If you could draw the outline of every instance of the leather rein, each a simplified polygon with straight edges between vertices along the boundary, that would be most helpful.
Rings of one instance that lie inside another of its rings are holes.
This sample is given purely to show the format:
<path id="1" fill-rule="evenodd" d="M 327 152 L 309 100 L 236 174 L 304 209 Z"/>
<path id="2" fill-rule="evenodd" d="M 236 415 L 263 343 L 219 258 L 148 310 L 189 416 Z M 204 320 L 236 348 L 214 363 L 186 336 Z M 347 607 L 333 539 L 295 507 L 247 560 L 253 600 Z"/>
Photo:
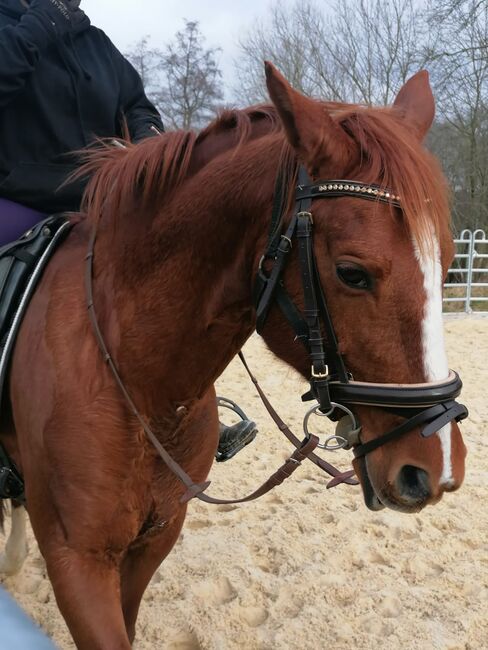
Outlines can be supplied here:
<path id="1" fill-rule="evenodd" d="M 279 469 L 253 493 L 238 499 L 219 499 L 205 493 L 211 481 L 196 483 L 165 449 L 138 410 L 119 373 L 99 325 L 93 298 L 93 268 L 98 225 L 93 228 L 86 257 L 85 286 L 89 318 L 100 350 L 131 412 L 166 465 L 186 488 L 179 502 L 185 503 L 194 498 L 213 504 L 241 503 L 257 499 L 284 481 L 307 459 L 333 477 L 326 488 L 342 483 L 358 485 L 353 470 L 342 472 L 315 454 L 315 448 L 333 449 L 353 447 L 355 456 L 360 457 L 424 424 L 421 434 L 428 437 L 452 420 L 459 421 L 468 416 L 467 408 L 455 401 L 461 390 L 462 382 L 454 371 L 445 382 L 412 385 L 376 384 L 354 381 L 346 369 L 338 344 L 320 281 L 313 251 L 313 219 L 310 211 L 312 199 L 346 195 L 381 201 L 400 207 L 399 198 L 387 190 L 353 181 L 321 181 L 312 185 L 305 169 L 300 166 L 295 199 L 295 211 L 284 235 L 281 231 L 286 202 L 286 185 L 288 181 L 280 171 L 277 178 L 268 246 L 259 266 L 255 292 L 258 333 L 263 329 L 271 305 L 276 302 L 310 355 L 311 363 L 310 391 L 301 398 L 305 401 L 316 399 L 318 403 L 305 416 L 303 441 L 296 437 L 274 409 L 251 372 L 242 354 L 239 355 L 265 407 L 279 429 L 296 449 Z M 360 427 L 355 416 L 348 406 L 357 404 L 378 406 L 408 419 L 398 427 L 374 440 L 360 444 Z M 297 237 L 305 306 L 303 316 L 287 294 L 282 276 L 294 237 Z M 331 436 L 324 445 L 317 436 L 308 431 L 308 419 L 312 413 L 326 416 L 335 421 L 343 414 L 351 419 L 351 426 L 344 436 Z M 273 268 L 268 276 L 263 269 L 264 260 L 272 260 Z"/>
<path id="2" fill-rule="evenodd" d="M 315 454 L 314 451 L 319 444 L 319 438 L 314 435 L 308 435 L 302 440 L 295 436 L 286 423 L 282 420 L 269 401 L 251 372 L 241 351 L 239 356 L 265 407 L 279 429 L 296 449 L 291 455 L 262 485 L 249 495 L 238 499 L 219 499 L 205 493 L 211 482 L 195 483 L 192 479 L 165 449 L 137 408 L 122 379 L 100 328 L 94 304 L 93 285 L 93 271 L 97 233 L 96 223 L 91 235 L 85 260 L 85 288 L 88 312 L 96 340 L 104 359 L 112 374 L 131 412 L 139 423 L 147 437 L 165 464 L 187 489 L 180 499 L 180 503 L 186 503 L 195 497 L 207 503 L 217 505 L 242 503 L 254 500 L 262 496 L 291 476 L 306 458 L 332 477 L 327 485 L 327 489 L 342 483 L 358 485 L 354 470 L 342 472 Z"/>

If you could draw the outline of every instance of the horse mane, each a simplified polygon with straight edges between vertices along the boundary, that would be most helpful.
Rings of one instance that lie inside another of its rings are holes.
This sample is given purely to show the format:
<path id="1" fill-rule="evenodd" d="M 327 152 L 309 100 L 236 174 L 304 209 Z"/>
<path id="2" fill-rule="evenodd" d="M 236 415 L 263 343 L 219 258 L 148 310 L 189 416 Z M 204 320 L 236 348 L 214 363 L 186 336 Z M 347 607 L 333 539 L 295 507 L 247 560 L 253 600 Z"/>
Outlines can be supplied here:
<path id="1" fill-rule="evenodd" d="M 173 193 L 191 173 L 192 157 L 198 144 L 202 144 L 212 136 L 228 132 L 233 138 L 231 144 L 235 152 L 251 138 L 253 123 L 260 121 L 267 124 L 269 134 L 281 130 L 281 123 L 273 106 L 261 105 L 239 110 L 223 110 L 219 116 L 199 133 L 181 130 L 167 132 L 160 135 L 148 138 L 139 143 L 133 143 L 127 138 L 98 140 L 98 146 L 82 153 L 83 164 L 74 176 L 90 178 L 83 198 L 82 209 L 91 219 L 98 220 L 103 213 L 109 218 L 137 209 L 139 213 L 150 211 Z"/>
<path id="2" fill-rule="evenodd" d="M 84 153 L 85 163 L 77 174 L 91 177 L 84 197 L 83 208 L 92 219 L 98 219 L 102 213 L 120 219 L 121 214 L 154 210 L 177 189 L 192 172 L 192 157 L 198 144 L 203 144 L 213 136 L 228 133 L 231 138 L 227 151 L 231 148 L 235 152 L 252 137 L 252 125 L 260 120 L 264 127 L 261 136 L 272 134 L 282 139 L 281 162 L 290 160 L 296 156 L 285 140 L 280 119 L 274 106 L 262 105 L 239 110 L 225 110 L 210 124 L 198 134 L 192 131 L 174 131 L 147 139 L 138 144 L 131 143 L 128 139 L 119 141 L 122 147 L 114 146 L 113 140 L 101 141 L 100 146 Z M 449 221 L 449 194 L 445 178 L 436 160 L 419 141 L 395 108 L 379 108 L 333 102 L 323 102 L 324 107 L 358 145 L 361 152 L 359 166 L 350 171 L 351 179 L 367 183 L 378 183 L 400 196 L 405 224 L 421 249 L 431 246 L 433 234 L 438 237 Z"/>

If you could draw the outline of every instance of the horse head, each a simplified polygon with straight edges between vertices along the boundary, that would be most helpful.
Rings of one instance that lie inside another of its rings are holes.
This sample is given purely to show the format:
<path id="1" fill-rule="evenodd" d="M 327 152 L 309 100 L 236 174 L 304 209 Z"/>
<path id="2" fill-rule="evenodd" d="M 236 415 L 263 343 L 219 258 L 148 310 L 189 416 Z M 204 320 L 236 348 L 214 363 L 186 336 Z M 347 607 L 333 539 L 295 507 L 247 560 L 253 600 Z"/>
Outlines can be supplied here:
<path id="1" fill-rule="evenodd" d="M 381 394 L 382 388 L 394 387 L 393 394 L 411 395 L 416 385 L 423 396 L 452 383 L 444 345 L 442 315 L 442 283 L 454 255 L 450 228 L 447 185 L 437 163 L 421 144 L 433 121 L 435 108 L 427 72 L 421 71 L 404 84 L 391 108 L 373 108 L 316 101 L 296 92 L 270 63 L 265 65 L 269 93 L 282 121 L 288 144 L 303 166 L 310 185 L 301 194 L 308 192 L 310 220 L 313 225 L 313 253 L 315 269 L 308 277 L 300 258 L 301 239 L 289 254 L 290 261 L 283 273 L 283 287 L 302 313 L 309 311 L 302 285 L 312 282 L 314 271 L 323 290 L 333 330 L 326 332 L 324 347 L 335 349 L 331 337 L 337 336 L 337 356 L 347 374 L 342 381 L 359 387 L 360 396 L 350 400 L 349 407 L 361 428 L 359 441 L 365 450 L 354 461 L 368 507 L 375 510 L 385 506 L 411 513 L 438 501 L 444 492 L 457 489 L 463 481 L 466 452 L 456 418 L 437 414 L 436 408 L 449 410 L 454 402 L 439 399 L 443 404 L 422 402 L 432 417 L 418 415 L 427 412 L 407 399 L 396 409 L 388 396 L 369 402 L 360 384 Z M 275 305 L 261 330 L 269 348 L 309 378 L 310 358 L 299 343 L 290 344 L 290 327 Z M 411 418 L 408 430 L 380 445 L 372 443 L 388 432 L 401 428 L 406 419 Z M 328 183 L 322 179 L 350 179 Z M 309 338 L 308 349 L 315 347 Z"/>

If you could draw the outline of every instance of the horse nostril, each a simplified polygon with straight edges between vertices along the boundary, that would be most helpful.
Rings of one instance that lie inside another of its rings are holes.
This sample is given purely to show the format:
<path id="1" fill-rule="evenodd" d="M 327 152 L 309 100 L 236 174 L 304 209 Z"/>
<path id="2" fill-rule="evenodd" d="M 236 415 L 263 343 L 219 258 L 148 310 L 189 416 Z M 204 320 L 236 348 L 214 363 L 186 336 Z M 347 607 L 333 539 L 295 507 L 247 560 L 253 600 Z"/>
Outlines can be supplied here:
<path id="1" fill-rule="evenodd" d="M 424 502 L 431 494 L 429 479 L 427 472 L 420 468 L 414 466 L 406 465 L 400 471 L 396 481 L 399 492 L 402 497 L 408 499 L 418 502 Z"/>

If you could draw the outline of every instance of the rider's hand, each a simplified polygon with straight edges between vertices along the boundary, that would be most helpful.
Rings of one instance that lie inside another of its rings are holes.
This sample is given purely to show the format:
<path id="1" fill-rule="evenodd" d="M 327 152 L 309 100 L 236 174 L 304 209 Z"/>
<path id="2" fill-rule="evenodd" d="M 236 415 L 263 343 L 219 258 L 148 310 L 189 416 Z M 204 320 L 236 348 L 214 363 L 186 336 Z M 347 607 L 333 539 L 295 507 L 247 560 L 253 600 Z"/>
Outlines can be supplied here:
<path id="1" fill-rule="evenodd" d="M 59 36 L 63 36 L 68 33 L 82 31 L 90 25 L 89 19 L 86 15 L 79 7 L 79 0 L 33 0 L 30 4 L 29 11 L 35 12 L 39 16 L 49 20 Z"/>

